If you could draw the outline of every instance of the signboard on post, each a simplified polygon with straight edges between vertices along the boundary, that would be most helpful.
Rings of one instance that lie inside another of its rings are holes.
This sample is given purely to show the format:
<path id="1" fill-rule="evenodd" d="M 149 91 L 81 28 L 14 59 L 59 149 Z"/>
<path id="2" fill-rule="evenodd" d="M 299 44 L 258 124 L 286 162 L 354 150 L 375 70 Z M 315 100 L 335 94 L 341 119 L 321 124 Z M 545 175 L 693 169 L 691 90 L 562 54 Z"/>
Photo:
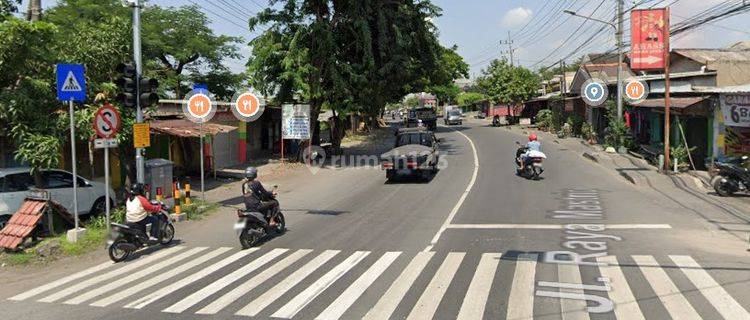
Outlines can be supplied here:
<path id="1" fill-rule="evenodd" d="M 84 71 L 84 66 L 81 64 L 56 64 L 57 90 L 57 99 L 63 101 L 68 101 L 83 102 L 86 98 L 86 87 Z"/>
<path id="2" fill-rule="evenodd" d="M 85 71 L 83 64 L 56 64 L 56 75 L 57 99 L 63 101 L 67 101 L 69 105 L 71 159 L 76 159 L 74 109 L 73 102 L 82 102 L 86 100 Z M 78 190 L 77 179 L 73 179 L 73 184 L 72 189 L 73 197 L 74 229 L 67 232 L 67 239 L 71 242 L 77 242 L 78 237 L 84 234 L 85 230 L 79 227 L 77 188 Z M 72 161 L 72 173 L 74 177 L 78 176 L 75 161 Z"/>
<path id="3" fill-rule="evenodd" d="M 200 167 L 201 189 L 201 196 L 205 202 L 204 154 L 203 131 L 203 124 L 211 120 L 216 112 L 216 107 L 214 102 L 211 97 L 211 93 L 206 89 L 201 88 L 200 85 L 195 85 L 196 89 L 188 93 L 185 97 L 185 102 L 183 105 L 183 112 L 188 119 L 195 123 L 199 123 L 200 147 Z"/>
<path id="4" fill-rule="evenodd" d="M 721 95 L 720 100 L 721 108 L 724 120 L 726 126 L 750 128 L 750 95 L 739 95 L 733 94 L 731 95 Z"/>
<path id="5" fill-rule="evenodd" d="M 121 121 L 119 112 L 110 104 L 105 104 L 104 106 L 97 110 L 94 117 L 93 126 L 95 133 L 101 138 L 105 139 L 114 137 L 118 131 L 120 127 Z"/>
<path id="6" fill-rule="evenodd" d="M 282 139 L 295 139 L 306 140 L 311 138 L 310 127 L 310 105 L 282 105 Z"/>
<path id="7" fill-rule="evenodd" d="M 150 147 L 150 125 L 147 123 L 134 123 L 133 126 L 133 139 L 135 148 L 143 148 Z"/>
<path id="8" fill-rule="evenodd" d="M 666 7 L 656 9 L 640 9 L 632 10 L 631 15 L 631 53 L 630 58 L 632 70 L 641 70 L 662 69 L 666 66 L 665 59 L 665 55 L 668 50 L 668 38 L 669 34 L 668 15 Z"/>

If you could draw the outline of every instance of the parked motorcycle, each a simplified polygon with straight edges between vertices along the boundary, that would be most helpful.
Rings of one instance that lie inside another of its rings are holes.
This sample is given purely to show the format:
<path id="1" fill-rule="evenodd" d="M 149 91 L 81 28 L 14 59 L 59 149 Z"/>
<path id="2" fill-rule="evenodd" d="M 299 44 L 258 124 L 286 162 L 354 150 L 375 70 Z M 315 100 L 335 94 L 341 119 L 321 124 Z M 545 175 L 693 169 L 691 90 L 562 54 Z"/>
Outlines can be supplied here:
<path id="1" fill-rule="evenodd" d="M 515 160 L 517 167 L 517 174 L 528 179 L 535 180 L 539 180 L 540 176 L 544 171 L 543 164 L 544 159 L 546 159 L 546 155 L 542 152 L 533 150 L 529 151 L 527 147 L 520 144 L 520 141 L 515 143 L 520 146 L 517 150 Z M 524 154 L 528 156 L 524 160 L 523 158 Z"/>
<path id="2" fill-rule="evenodd" d="M 749 157 L 747 156 L 743 156 L 741 157 L 729 158 L 723 161 L 718 161 L 714 163 L 714 168 L 712 171 L 712 176 L 711 183 L 718 195 L 723 197 L 730 196 L 738 192 L 750 192 L 750 170 L 747 164 Z"/>
<path id="3" fill-rule="evenodd" d="M 493 118 L 492 122 L 492 126 L 498 127 L 501 126 L 500 117 L 497 115 L 496 114 Z"/>
<path id="4" fill-rule="evenodd" d="M 160 202 L 155 201 L 151 201 L 152 204 L 161 206 L 161 210 L 155 214 L 159 220 L 160 233 L 159 240 L 154 242 L 149 241 L 149 236 L 146 229 L 136 223 L 112 223 L 111 232 L 107 241 L 109 256 L 112 261 L 119 262 L 126 260 L 134 252 L 140 248 L 159 244 L 163 245 L 167 245 L 173 241 L 175 233 L 174 226 L 169 218 L 169 207 Z"/>
<path id="5" fill-rule="evenodd" d="M 272 233 L 279 234 L 283 234 L 286 230 L 285 218 L 279 207 L 277 211 L 267 216 L 260 212 L 238 209 L 237 213 L 239 220 L 235 223 L 234 228 L 238 234 L 241 246 L 245 249 L 252 247 L 259 243 L 263 238 Z M 276 221 L 275 225 L 271 225 L 272 218 Z M 273 190 L 277 189 L 276 185 Z"/>

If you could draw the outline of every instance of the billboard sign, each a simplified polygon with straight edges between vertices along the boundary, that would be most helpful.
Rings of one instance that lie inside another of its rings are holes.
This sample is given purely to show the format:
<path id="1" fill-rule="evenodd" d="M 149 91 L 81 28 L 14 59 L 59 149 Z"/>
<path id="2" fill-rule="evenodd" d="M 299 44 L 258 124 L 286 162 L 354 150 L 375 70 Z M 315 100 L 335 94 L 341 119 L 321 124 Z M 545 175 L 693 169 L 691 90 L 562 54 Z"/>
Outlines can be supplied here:
<path id="1" fill-rule="evenodd" d="M 669 8 L 660 8 L 658 9 L 646 9 L 632 10 L 631 15 L 631 53 L 630 57 L 631 69 L 638 70 L 663 69 L 665 66 L 665 56 L 669 50 Z"/>
<path id="2" fill-rule="evenodd" d="M 310 105 L 282 105 L 282 139 L 299 139 L 306 140 L 311 138 L 310 127 Z"/>
<path id="3" fill-rule="evenodd" d="M 727 126 L 750 128 L 750 95 L 729 94 L 731 95 L 722 95 L 720 98 L 721 108 L 724 120 L 724 124 Z"/>

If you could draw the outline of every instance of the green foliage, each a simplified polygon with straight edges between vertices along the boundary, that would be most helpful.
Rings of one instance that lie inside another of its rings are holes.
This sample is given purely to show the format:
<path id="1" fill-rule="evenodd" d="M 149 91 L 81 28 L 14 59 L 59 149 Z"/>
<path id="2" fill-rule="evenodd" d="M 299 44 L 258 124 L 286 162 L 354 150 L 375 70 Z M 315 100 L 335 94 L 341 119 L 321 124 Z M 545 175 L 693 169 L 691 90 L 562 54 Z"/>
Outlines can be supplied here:
<path id="1" fill-rule="evenodd" d="M 547 109 L 543 109 L 538 112 L 536 117 L 536 121 L 537 125 L 540 129 L 545 130 L 552 128 L 554 126 L 552 125 L 553 117 L 552 110 Z"/>
<path id="2" fill-rule="evenodd" d="M 505 59 L 500 60 L 493 60 L 488 68 L 482 71 L 482 76 L 477 79 L 477 85 L 481 91 L 491 98 L 495 102 L 505 104 L 515 104 L 523 102 L 531 98 L 535 95 L 539 85 L 539 81 L 536 75 L 526 68 L 519 66 L 511 66 Z"/>
<path id="3" fill-rule="evenodd" d="M 404 101 L 404 105 L 409 108 L 413 108 L 418 106 L 419 104 L 419 97 L 415 96 L 410 96 Z"/>
<path id="4" fill-rule="evenodd" d="M 678 166 L 685 167 L 689 166 L 689 158 L 688 154 L 696 150 L 697 147 L 691 147 L 687 150 L 684 145 L 680 144 L 681 145 L 670 147 L 670 157 L 672 162 L 677 161 Z"/>
<path id="5" fill-rule="evenodd" d="M 623 119 L 617 119 L 617 113 L 616 104 L 613 100 L 609 100 L 604 103 L 607 109 L 608 128 L 608 132 L 605 138 L 605 143 L 617 149 L 624 147 L 628 148 L 632 147 L 634 143 L 630 134 L 630 130 Z"/>
<path id="6" fill-rule="evenodd" d="M 236 92 L 244 90 L 245 76 L 244 74 L 236 74 L 225 68 L 221 67 L 222 68 L 215 68 L 204 74 L 194 70 L 190 76 L 190 79 L 195 83 L 202 83 L 207 85 L 209 91 L 216 96 L 216 98 L 223 101 L 227 101 L 231 100 Z"/>
<path id="7" fill-rule="evenodd" d="M 582 132 L 582 127 L 584 123 L 585 123 L 583 118 L 576 114 L 573 114 L 566 119 L 565 123 L 569 126 L 570 126 L 572 135 L 576 136 L 580 136 Z"/>
<path id="8" fill-rule="evenodd" d="M 4 21 L 4 20 L 12 14 L 18 11 L 18 5 L 22 4 L 21 3 L 21 0 L 0 0 L 0 22 Z"/>
<path id="9" fill-rule="evenodd" d="M 596 134 L 592 126 L 587 122 L 583 122 L 581 126 L 581 136 L 583 139 L 590 140 L 596 139 Z"/>
<path id="10" fill-rule="evenodd" d="M 475 103 L 485 98 L 485 95 L 481 93 L 475 92 L 462 92 L 458 94 L 457 99 L 457 104 L 462 107 L 465 107 Z"/>

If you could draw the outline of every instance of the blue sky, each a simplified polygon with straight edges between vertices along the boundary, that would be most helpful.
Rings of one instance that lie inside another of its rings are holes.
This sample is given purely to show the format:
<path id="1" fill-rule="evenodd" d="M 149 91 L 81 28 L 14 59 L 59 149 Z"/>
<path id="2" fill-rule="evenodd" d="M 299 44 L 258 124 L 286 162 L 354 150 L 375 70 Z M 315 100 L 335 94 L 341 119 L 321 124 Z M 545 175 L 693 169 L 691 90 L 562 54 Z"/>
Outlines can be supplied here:
<path id="1" fill-rule="evenodd" d="M 582 14 L 609 20 L 614 18 L 615 0 L 564 0 L 556 1 L 534 0 L 432 0 L 443 9 L 443 15 L 434 21 L 439 29 L 441 42 L 446 46 L 455 44 L 459 46 L 459 52 L 471 66 L 471 75 L 478 75 L 491 59 L 501 55 L 501 50 L 508 50 L 507 45 L 500 46 L 500 40 L 507 40 L 509 30 L 515 50 L 514 58 L 523 65 L 536 68 L 548 65 L 571 53 L 588 38 L 589 34 L 598 30 L 602 25 L 562 14 L 562 9 L 573 9 Z M 149 3 L 167 6 L 178 6 L 196 3 L 205 8 L 207 14 L 212 21 L 212 28 L 218 33 L 244 37 L 247 41 L 254 35 L 242 27 L 247 23 L 241 18 L 253 15 L 261 6 L 266 4 L 265 0 L 150 0 Z M 704 27 L 673 38 L 673 47 L 724 47 L 738 41 L 750 40 L 750 20 L 746 13 Z M 722 0 L 638 0 L 663 5 L 672 3 L 672 23 L 678 22 L 705 9 L 723 2 Z M 595 38 L 569 60 L 588 52 L 603 51 L 615 45 L 612 31 Z M 245 58 L 237 60 L 227 60 L 226 65 L 235 71 L 242 71 Z M 44 6 L 52 5 L 56 1 L 42 0 Z M 249 50 L 243 43 L 242 48 L 243 55 L 249 54 Z M 634 0 L 625 0 L 626 7 L 633 6 Z M 23 12 L 28 1 L 24 0 Z M 593 10 L 601 4 L 599 10 Z M 571 35 L 579 27 L 578 31 Z"/>

